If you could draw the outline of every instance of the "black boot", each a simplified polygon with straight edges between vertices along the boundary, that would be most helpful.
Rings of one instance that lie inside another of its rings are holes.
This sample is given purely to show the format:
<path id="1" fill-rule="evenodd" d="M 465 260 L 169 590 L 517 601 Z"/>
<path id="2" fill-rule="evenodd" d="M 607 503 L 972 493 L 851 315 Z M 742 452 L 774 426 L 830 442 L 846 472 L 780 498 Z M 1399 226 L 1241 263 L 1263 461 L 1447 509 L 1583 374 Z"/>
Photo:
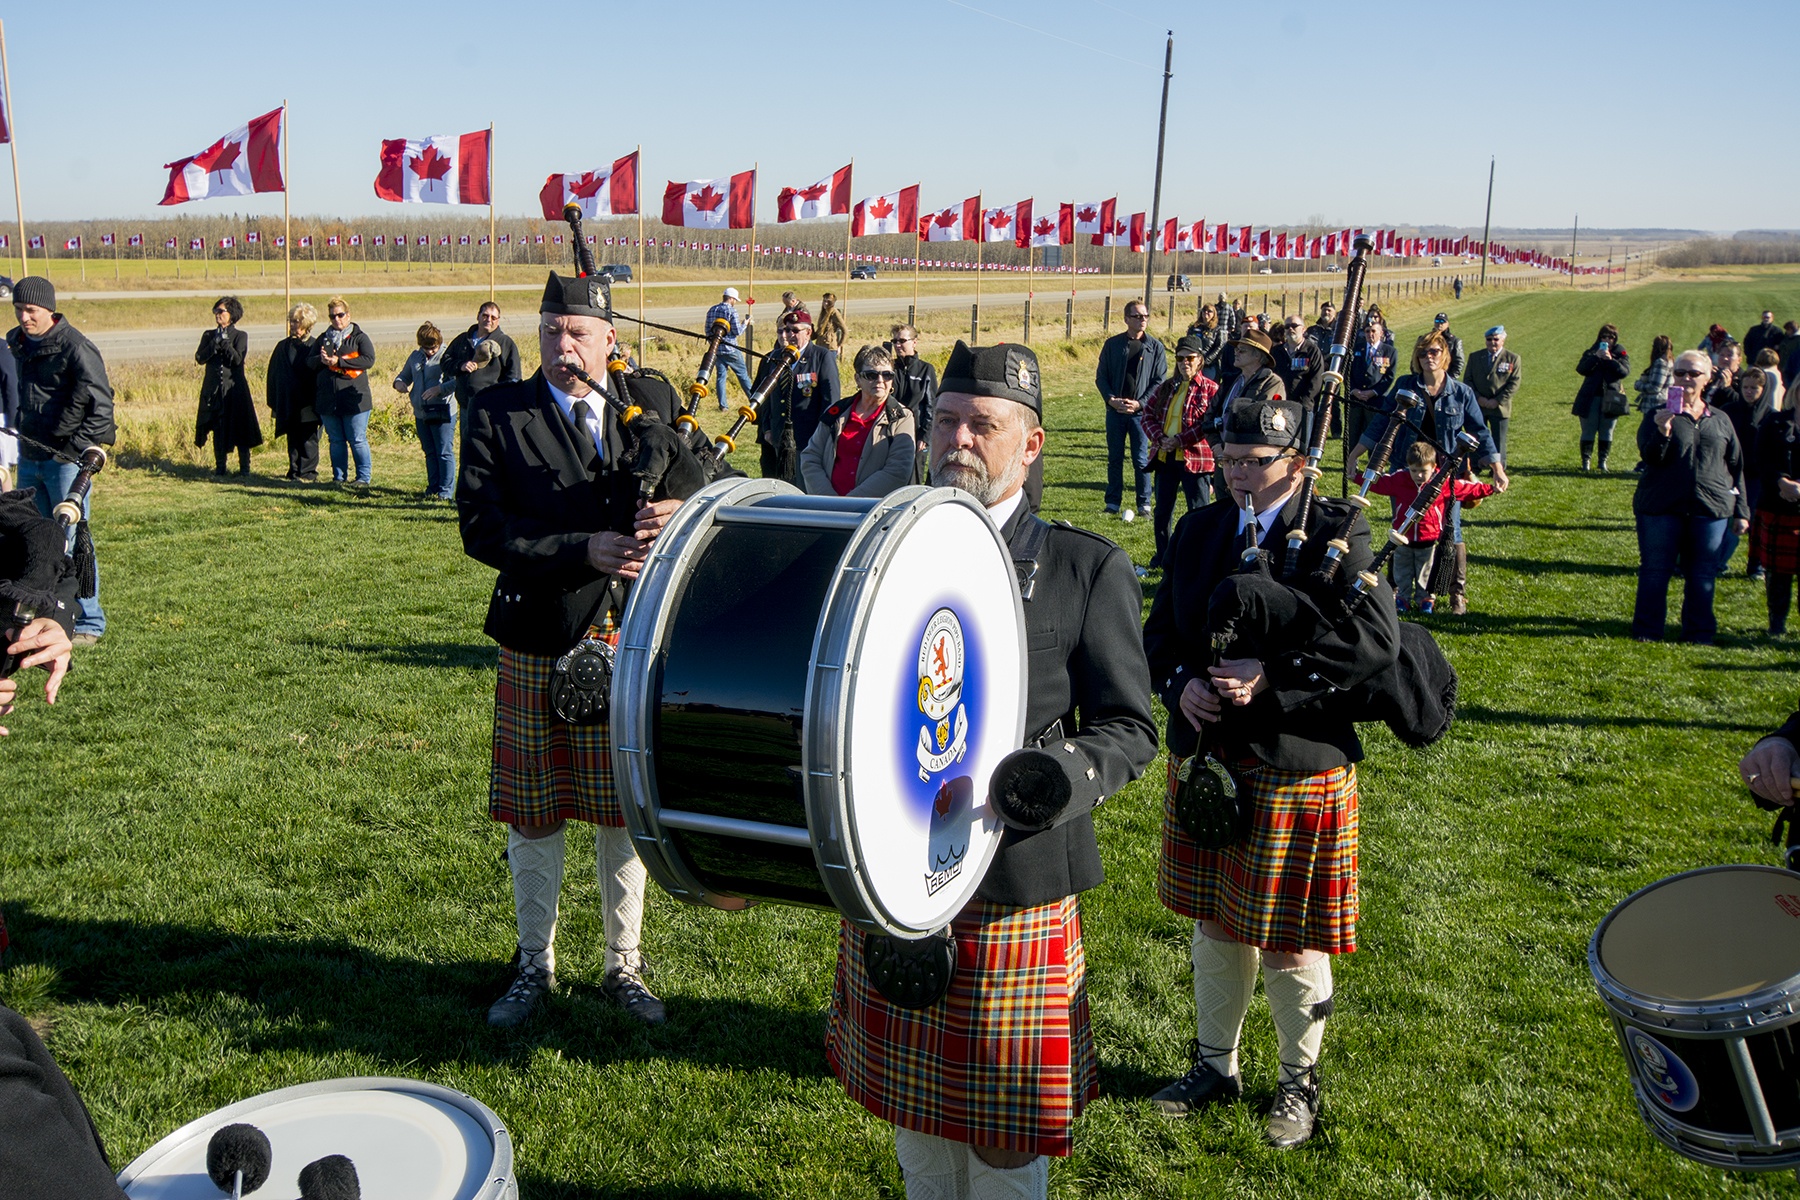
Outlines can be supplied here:
<path id="1" fill-rule="evenodd" d="M 1580 442 L 1582 471 L 1586 471 L 1591 469 L 1593 442 L 1588 439 L 1584 439 Z"/>
<path id="2" fill-rule="evenodd" d="M 1609 438 L 1598 441 L 1597 452 L 1597 466 L 1599 471 L 1603 472 L 1607 471 L 1612 442 Z"/>
<path id="3" fill-rule="evenodd" d="M 1787 616 L 1792 600 L 1793 575 L 1767 571 L 1764 578 L 1768 618 L 1768 631 L 1771 636 L 1783 636 L 1786 631 Z"/>
<path id="4" fill-rule="evenodd" d="M 228 452 L 226 448 L 215 441 L 215 474 L 222 476 L 228 474 Z"/>
<path id="5" fill-rule="evenodd" d="M 238 460 L 239 464 L 237 472 L 238 476 L 247 476 L 250 472 L 250 449 L 246 447 L 240 447 L 238 453 Z"/>

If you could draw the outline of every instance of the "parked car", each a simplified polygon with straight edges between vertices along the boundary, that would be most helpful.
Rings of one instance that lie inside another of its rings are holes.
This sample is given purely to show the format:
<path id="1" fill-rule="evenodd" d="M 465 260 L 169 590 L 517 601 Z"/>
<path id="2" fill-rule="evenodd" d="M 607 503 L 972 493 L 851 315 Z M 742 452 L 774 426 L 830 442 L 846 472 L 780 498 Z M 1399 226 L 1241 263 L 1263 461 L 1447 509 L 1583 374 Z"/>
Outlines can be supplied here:
<path id="1" fill-rule="evenodd" d="M 853 266 L 849 278 L 855 280 L 859 279 L 866 280 L 876 279 L 878 267 L 874 264 L 860 264 Z"/>
<path id="2" fill-rule="evenodd" d="M 1334 263 L 1326 265 L 1326 269 L 1327 273 L 1341 273 L 1342 269 L 1339 265 Z"/>
<path id="3" fill-rule="evenodd" d="M 608 275 L 616 282 L 630 282 L 633 278 L 632 267 L 628 264 L 620 263 L 604 264 L 599 269 L 601 274 Z"/>
<path id="4" fill-rule="evenodd" d="M 1187 292 L 1191 290 L 1190 278 L 1184 274 L 1169 274 L 1167 281 L 1167 290 L 1171 292 Z"/>
<path id="5" fill-rule="evenodd" d="M 1258 275 L 1273 275 L 1272 267 L 1264 266 L 1257 271 Z"/>

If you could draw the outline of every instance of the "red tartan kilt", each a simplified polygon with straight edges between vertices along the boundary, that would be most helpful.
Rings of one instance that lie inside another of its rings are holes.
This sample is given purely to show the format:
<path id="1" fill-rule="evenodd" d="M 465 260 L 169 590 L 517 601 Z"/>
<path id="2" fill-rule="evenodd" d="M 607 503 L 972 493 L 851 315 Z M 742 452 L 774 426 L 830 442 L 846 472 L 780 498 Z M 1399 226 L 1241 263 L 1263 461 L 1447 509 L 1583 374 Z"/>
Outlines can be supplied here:
<path id="1" fill-rule="evenodd" d="M 961 1142 L 1039 1155 L 1069 1155 L 1073 1121 L 1098 1091 L 1098 1067 L 1089 1022 L 1078 900 L 1072 896 L 1047 905 L 1019 909 L 975 900 L 951 925 L 957 940 L 957 971 L 946 997 L 924 1010 L 892 1007 L 870 981 L 862 949 L 864 934 L 846 921 L 841 926 L 838 966 L 826 1037 L 826 1056 L 848 1095 L 877 1117 L 904 1128 Z"/>
<path id="2" fill-rule="evenodd" d="M 1751 555 L 1769 572 L 1788 575 L 1800 573 L 1800 514 L 1791 515 L 1760 509 L 1755 512 L 1751 533 Z"/>
<path id="3" fill-rule="evenodd" d="M 1165 815 L 1157 884 L 1160 902 L 1181 916 L 1218 922 L 1234 940 L 1275 951 L 1319 950 L 1337 955 L 1356 949 L 1358 812 L 1354 765 L 1318 772 L 1284 771 L 1265 766 L 1239 778 L 1253 798 L 1252 828 L 1245 838 L 1221 851 L 1204 851 L 1181 828 L 1174 814 L 1174 794 L 1180 759 L 1170 755 L 1165 796 Z"/>
<path id="4" fill-rule="evenodd" d="M 549 704 L 549 679 L 558 656 L 529 654 L 500 647 L 496 688 L 489 812 L 493 819 L 515 825 L 541 825 L 569 819 L 620 828 L 624 823 L 613 782 L 607 722 L 577 727 L 557 720 Z"/>

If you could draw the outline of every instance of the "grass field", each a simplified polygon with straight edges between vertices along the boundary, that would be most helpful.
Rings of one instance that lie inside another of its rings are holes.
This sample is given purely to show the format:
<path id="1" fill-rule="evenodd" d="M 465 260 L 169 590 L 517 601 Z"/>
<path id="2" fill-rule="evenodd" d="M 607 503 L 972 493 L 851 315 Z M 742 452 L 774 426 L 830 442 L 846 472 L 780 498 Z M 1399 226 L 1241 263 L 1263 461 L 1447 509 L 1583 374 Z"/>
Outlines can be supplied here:
<path id="1" fill-rule="evenodd" d="M 414 500 L 424 481 L 417 449 L 399 429 L 378 447 L 370 496 L 283 485 L 283 450 L 264 447 L 250 482 L 219 482 L 190 462 L 149 452 L 100 480 L 95 516 L 110 633 L 79 656 L 57 708 L 23 702 L 0 753 L 0 899 L 16 946 L 0 976 L 0 998 L 44 1023 L 50 1045 L 88 1102 L 119 1166 L 182 1122 L 262 1090 L 336 1075 L 395 1074 L 427 1078 L 480 1096 L 513 1130 L 528 1198 L 899 1196 L 887 1129 L 842 1096 L 820 1050 L 837 923 L 828 914 L 769 906 L 734 916 L 684 907 L 652 891 L 645 940 L 671 1021 L 655 1031 L 633 1026 L 599 996 L 600 932 L 588 837 L 573 836 L 559 947 L 566 992 L 524 1033 L 503 1035 L 482 1023 L 514 939 L 502 833 L 484 813 L 495 651 L 479 630 L 492 573 L 462 557 L 451 509 Z M 1643 883 L 1702 864 L 1775 861 L 1733 767 L 1742 750 L 1795 706 L 1795 644 L 1764 642 L 1761 591 L 1737 574 L 1719 584 L 1720 645 L 1637 645 L 1627 638 L 1635 562 L 1628 449 L 1611 476 L 1577 472 L 1572 363 L 1605 319 L 1640 356 L 1658 331 L 1691 346 L 1714 319 L 1740 330 L 1764 307 L 1800 312 L 1800 275 L 1745 274 L 1729 280 L 1603 292 L 1498 294 L 1452 310 L 1466 340 L 1503 320 L 1527 371 L 1513 426 L 1514 489 L 1469 515 L 1472 614 L 1433 624 L 1463 678 L 1461 720 L 1443 744 L 1421 755 L 1372 730 L 1362 771 L 1362 948 L 1338 963 L 1338 1009 L 1326 1033 L 1323 1131 L 1300 1152 L 1264 1148 L 1259 1113 L 1273 1093 L 1274 1033 L 1260 998 L 1246 1028 L 1248 1104 L 1181 1122 L 1160 1118 L 1143 1098 L 1181 1068 L 1192 1017 L 1185 924 L 1154 901 L 1161 762 L 1098 816 L 1109 880 L 1082 899 L 1103 1095 L 1078 1124 L 1075 1154 L 1051 1171 L 1056 1196 L 1773 1196 L 1793 1193 L 1791 1177 L 1730 1176 L 1672 1156 L 1642 1129 L 1584 959 L 1590 932 L 1613 904 Z M 1040 348 L 1050 389 L 1047 514 L 1102 528 L 1145 562 L 1151 530 L 1101 521 L 1101 426 L 1088 342 Z M 1429 318 L 1423 307 L 1397 314 L 1404 334 Z"/>

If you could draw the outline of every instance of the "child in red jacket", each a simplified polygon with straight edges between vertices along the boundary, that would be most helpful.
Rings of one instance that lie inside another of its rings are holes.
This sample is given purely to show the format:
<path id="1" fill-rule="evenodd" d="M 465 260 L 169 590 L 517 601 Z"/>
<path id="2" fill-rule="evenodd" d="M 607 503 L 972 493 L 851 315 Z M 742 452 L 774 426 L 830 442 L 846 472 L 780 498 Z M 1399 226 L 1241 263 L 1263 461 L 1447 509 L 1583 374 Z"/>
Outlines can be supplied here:
<path id="1" fill-rule="evenodd" d="M 1397 548 L 1392 560 L 1396 605 L 1401 614 L 1413 609 L 1427 613 L 1434 612 L 1434 600 L 1428 589 L 1435 547 L 1441 532 L 1448 498 L 1466 503 L 1483 499 L 1496 493 L 1495 486 L 1473 480 L 1452 479 L 1408 534 L 1408 543 Z M 1407 469 L 1393 471 L 1376 480 L 1370 491 L 1391 498 L 1394 508 L 1393 525 L 1398 527 L 1404 515 L 1435 470 L 1438 458 L 1435 446 L 1422 440 L 1414 442 L 1407 453 Z"/>

